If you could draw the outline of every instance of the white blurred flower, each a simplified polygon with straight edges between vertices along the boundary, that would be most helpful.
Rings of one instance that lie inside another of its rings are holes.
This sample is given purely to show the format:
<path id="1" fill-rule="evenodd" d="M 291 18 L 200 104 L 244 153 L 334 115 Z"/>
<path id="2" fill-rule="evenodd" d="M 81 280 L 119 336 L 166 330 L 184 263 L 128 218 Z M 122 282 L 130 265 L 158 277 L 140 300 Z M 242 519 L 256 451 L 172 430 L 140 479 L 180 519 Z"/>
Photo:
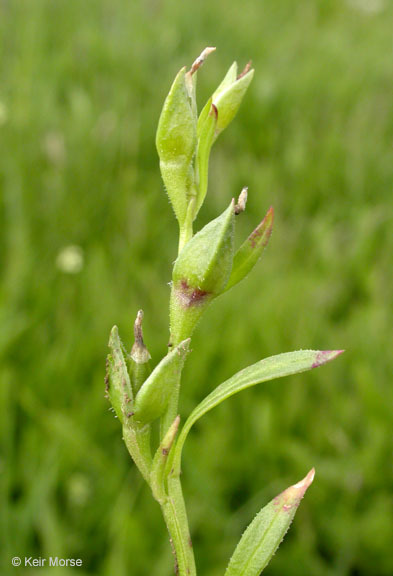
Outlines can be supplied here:
<path id="1" fill-rule="evenodd" d="M 84 257 L 82 248 L 76 245 L 70 245 L 63 248 L 59 253 L 56 259 L 56 264 L 59 269 L 63 272 L 67 274 L 77 274 L 82 270 L 84 262 Z"/>
<path id="2" fill-rule="evenodd" d="M 347 0 L 348 3 L 353 7 L 363 12 L 372 14 L 382 12 L 386 6 L 386 0 Z"/>
<path id="3" fill-rule="evenodd" d="M 43 149 L 49 161 L 53 164 L 60 166 L 64 164 L 66 153 L 64 138 L 62 134 L 57 132 L 48 132 L 45 136 L 43 142 Z"/>
<path id="4" fill-rule="evenodd" d="M 72 504 L 76 506 L 81 506 L 85 505 L 89 498 L 91 493 L 91 488 L 89 480 L 86 476 L 87 475 L 75 473 L 70 479 L 68 485 L 68 493 L 69 499 Z"/>

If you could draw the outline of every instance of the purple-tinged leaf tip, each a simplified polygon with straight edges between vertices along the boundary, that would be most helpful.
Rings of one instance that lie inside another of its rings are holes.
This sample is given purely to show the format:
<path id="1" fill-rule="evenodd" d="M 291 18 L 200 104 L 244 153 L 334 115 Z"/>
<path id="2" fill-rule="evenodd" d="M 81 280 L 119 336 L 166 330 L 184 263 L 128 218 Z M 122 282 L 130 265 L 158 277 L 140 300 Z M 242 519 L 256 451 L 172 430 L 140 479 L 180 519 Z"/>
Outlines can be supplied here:
<path id="1" fill-rule="evenodd" d="M 271 559 L 282 541 L 294 517 L 300 502 L 313 480 L 315 472 L 313 468 L 303 480 L 285 490 L 265 506 L 254 519 L 244 533 L 229 563 L 225 576 L 259 576 Z"/>
<path id="2" fill-rule="evenodd" d="M 334 359 L 343 353 L 346 350 L 327 350 L 325 351 L 318 351 L 316 354 L 315 360 L 313 364 L 312 363 L 312 368 L 316 368 Z"/>
<path id="3" fill-rule="evenodd" d="M 302 498 L 309 487 L 312 483 L 315 475 L 315 470 L 313 467 L 308 473 L 305 478 L 293 485 L 288 488 L 274 499 L 274 505 L 278 508 L 285 512 L 289 512 L 298 507 Z"/>

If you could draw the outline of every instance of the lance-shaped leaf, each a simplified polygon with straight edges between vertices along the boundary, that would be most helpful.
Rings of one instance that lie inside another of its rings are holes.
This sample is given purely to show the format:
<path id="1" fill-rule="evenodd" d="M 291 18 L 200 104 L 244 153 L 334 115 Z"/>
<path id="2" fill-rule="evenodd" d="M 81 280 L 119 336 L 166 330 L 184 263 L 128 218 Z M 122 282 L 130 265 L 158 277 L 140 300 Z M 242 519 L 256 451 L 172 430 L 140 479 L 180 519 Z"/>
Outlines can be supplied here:
<path id="1" fill-rule="evenodd" d="M 106 392 L 111 403 L 119 420 L 123 422 L 132 409 L 133 403 L 133 395 L 122 343 L 120 339 L 117 326 L 112 328 L 108 345 L 110 349 L 110 353 L 107 358 Z"/>
<path id="2" fill-rule="evenodd" d="M 174 475 L 180 474 L 181 454 L 185 440 L 194 423 L 213 408 L 231 396 L 245 389 L 260 383 L 309 370 L 318 367 L 335 358 L 344 351 L 330 351 L 302 350 L 294 352 L 285 353 L 264 359 L 240 371 L 213 390 L 193 411 L 185 423 L 177 441 L 174 453 L 173 471 Z"/>
<path id="3" fill-rule="evenodd" d="M 197 322 L 211 300 L 223 292 L 230 276 L 233 258 L 234 230 L 234 202 L 232 201 L 226 211 L 217 218 L 209 223 L 188 242 L 180 253 L 174 265 L 170 308 L 171 324 L 171 343 L 176 344 L 185 338 L 190 337 Z"/>
<path id="4" fill-rule="evenodd" d="M 158 502 L 163 503 L 167 498 L 167 494 L 165 489 L 166 469 L 166 465 L 168 460 L 168 456 L 175 439 L 179 426 L 180 420 L 180 416 L 177 416 L 165 435 L 156 452 L 153 461 L 150 477 L 150 483 L 153 495 Z"/>
<path id="5" fill-rule="evenodd" d="M 171 393 L 177 387 L 186 356 L 189 349 L 190 338 L 182 342 L 164 357 L 141 387 L 135 399 L 134 410 L 134 416 L 135 420 L 143 424 L 151 422 L 163 415 L 167 407 Z"/>
<path id="6" fill-rule="evenodd" d="M 272 232 L 274 213 L 272 206 L 262 221 L 255 229 L 235 253 L 232 270 L 226 289 L 227 291 L 247 276 L 262 255 L 264 249 L 268 243 Z"/>
<path id="7" fill-rule="evenodd" d="M 315 472 L 313 468 L 303 480 L 287 489 L 275 498 L 261 510 L 245 531 L 228 565 L 225 576 L 259 576 L 271 559 L 284 537 L 295 515 L 298 506 L 306 491 L 313 480 Z"/>
<path id="8" fill-rule="evenodd" d="M 178 74 L 165 101 L 160 118 L 156 136 L 156 145 L 160 161 L 161 174 L 169 197 L 180 225 L 184 223 L 190 198 L 190 193 L 194 194 L 193 170 L 191 164 L 197 147 L 196 126 L 196 118 L 190 100 L 185 81 L 186 68 L 182 68 Z"/>

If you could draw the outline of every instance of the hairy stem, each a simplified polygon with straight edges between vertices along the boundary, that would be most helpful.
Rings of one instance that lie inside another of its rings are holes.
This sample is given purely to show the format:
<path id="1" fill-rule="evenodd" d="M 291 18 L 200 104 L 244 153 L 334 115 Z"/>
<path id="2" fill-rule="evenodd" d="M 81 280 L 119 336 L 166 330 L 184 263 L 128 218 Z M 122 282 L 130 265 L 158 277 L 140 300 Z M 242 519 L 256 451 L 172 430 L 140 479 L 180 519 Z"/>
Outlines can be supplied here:
<path id="1" fill-rule="evenodd" d="M 195 563 L 184 500 L 181 485 L 179 477 L 168 480 L 168 497 L 165 503 L 161 505 L 162 511 L 168 530 L 173 551 L 175 558 L 175 572 L 176 576 L 196 576 L 196 568 Z"/>

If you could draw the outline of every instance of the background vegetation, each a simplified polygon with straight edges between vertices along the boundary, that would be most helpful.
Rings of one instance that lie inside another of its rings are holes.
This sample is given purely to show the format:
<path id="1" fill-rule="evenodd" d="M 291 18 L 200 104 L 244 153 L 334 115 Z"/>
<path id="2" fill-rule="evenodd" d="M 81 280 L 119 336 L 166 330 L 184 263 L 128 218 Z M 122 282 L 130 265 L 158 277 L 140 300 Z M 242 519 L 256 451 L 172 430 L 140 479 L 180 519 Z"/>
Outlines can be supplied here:
<path id="1" fill-rule="evenodd" d="M 244 526 L 271 497 L 303 476 L 314 464 L 318 474 L 280 551 L 266 571 L 266 576 L 386 576 L 393 573 L 391 546 L 392 506 L 391 363 L 392 289 L 393 63 L 392 54 L 393 4 L 387 0 L 160 1 L 104 0 L 1 0 L 0 9 L 1 58 L 0 63 L 0 215 L 1 493 L 1 574 L 16 574 L 9 561 L 15 555 L 82 557 L 79 575 L 166 576 L 172 574 L 172 558 L 159 510 L 132 465 L 121 440 L 120 429 L 102 394 L 106 348 L 110 327 L 116 322 L 130 347 L 132 323 L 139 308 L 145 309 L 145 337 L 155 362 L 165 353 L 170 272 L 176 249 L 176 225 L 160 180 L 154 137 L 162 103 L 177 69 L 193 60 L 207 44 L 219 48 L 199 74 L 201 106 L 235 58 L 241 67 L 251 57 L 257 73 L 237 120 L 218 141 L 213 152 L 209 196 L 198 220 L 198 228 L 220 212 L 245 183 L 250 186 L 247 213 L 241 216 L 239 241 L 261 218 L 272 203 L 277 213 L 272 241 L 256 272 L 213 306 L 195 334 L 182 395 L 182 417 L 223 378 L 264 356 L 301 348 L 347 348 L 347 353 L 333 364 L 315 372 L 263 385 L 241 394 L 207 416 L 194 430 L 185 452 L 184 481 L 198 565 L 203 576 L 220 576 Z"/>

